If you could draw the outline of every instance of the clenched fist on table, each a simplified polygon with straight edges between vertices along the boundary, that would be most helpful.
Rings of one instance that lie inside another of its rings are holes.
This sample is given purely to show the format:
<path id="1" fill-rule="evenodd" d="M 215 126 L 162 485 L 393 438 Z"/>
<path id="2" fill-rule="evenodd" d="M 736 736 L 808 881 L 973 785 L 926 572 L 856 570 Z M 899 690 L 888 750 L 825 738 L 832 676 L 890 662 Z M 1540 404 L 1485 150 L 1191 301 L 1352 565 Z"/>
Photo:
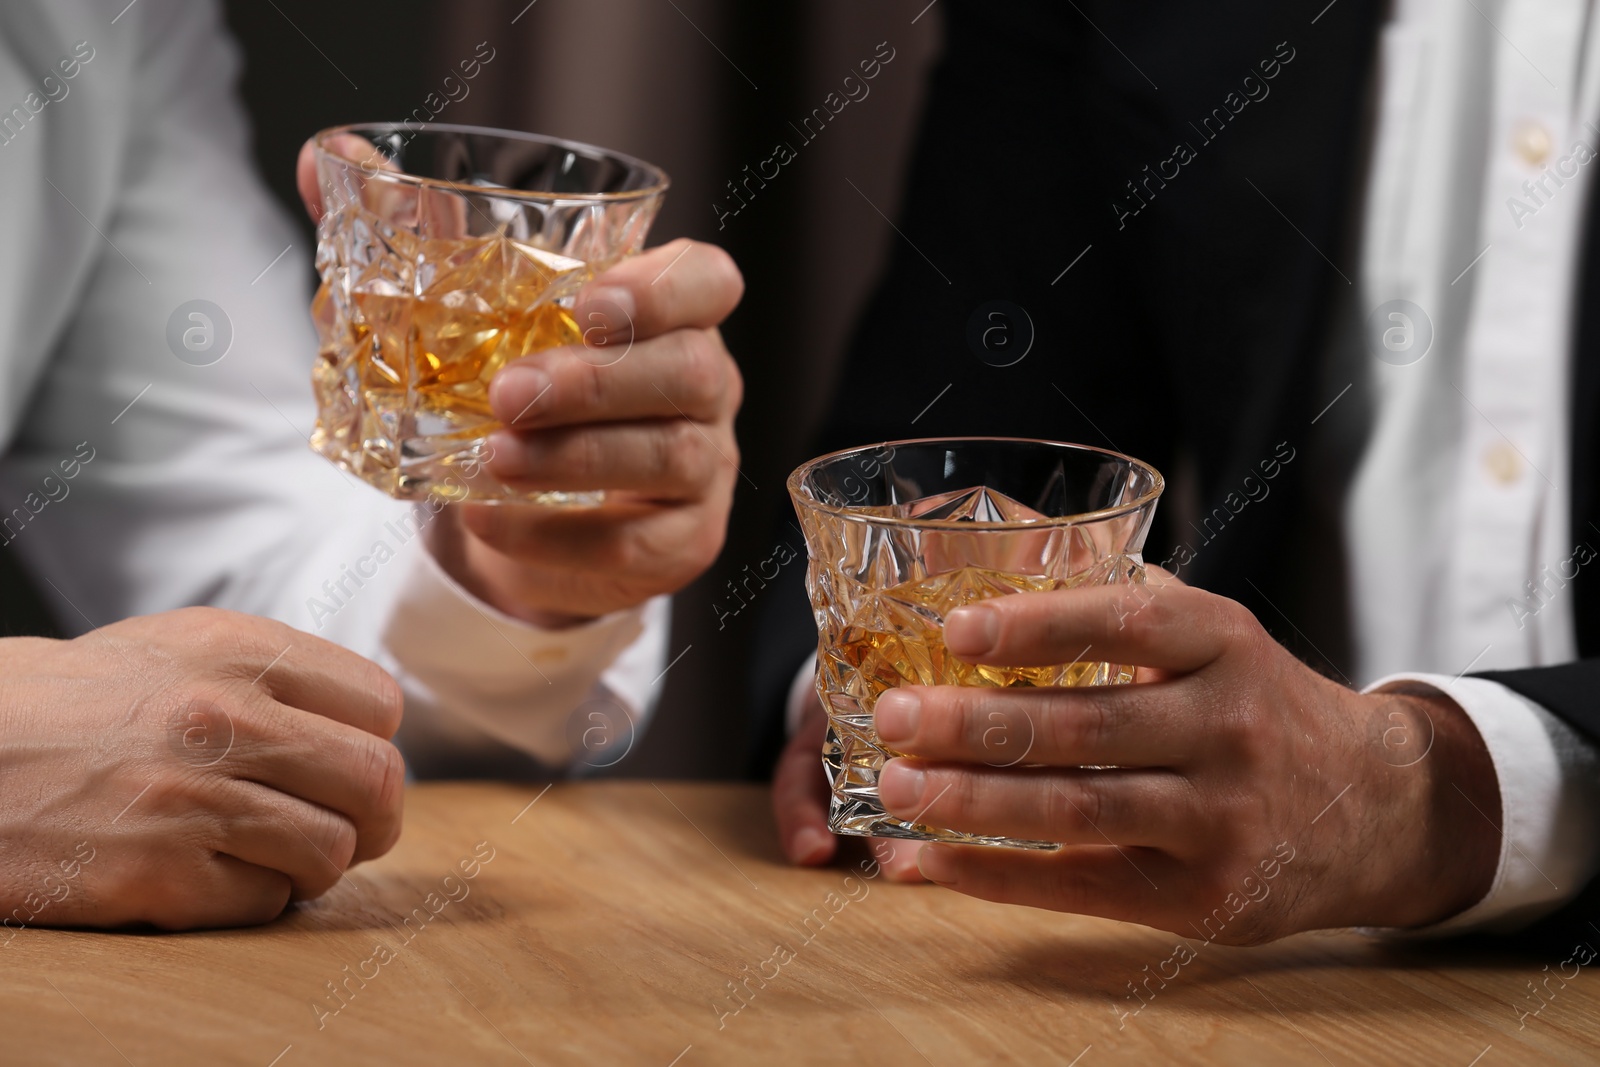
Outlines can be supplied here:
<path id="1" fill-rule="evenodd" d="M 389 739 L 400 724 L 401 689 L 384 671 L 353 653 L 278 623 L 214 609 L 196 608 L 124 621 L 69 641 L 0 640 L 0 923 L 6 940 L 26 926 L 115 926 L 138 923 L 176 929 L 259 923 L 275 918 L 291 900 L 315 898 L 330 889 L 352 864 L 387 853 L 400 833 L 405 764 Z"/>

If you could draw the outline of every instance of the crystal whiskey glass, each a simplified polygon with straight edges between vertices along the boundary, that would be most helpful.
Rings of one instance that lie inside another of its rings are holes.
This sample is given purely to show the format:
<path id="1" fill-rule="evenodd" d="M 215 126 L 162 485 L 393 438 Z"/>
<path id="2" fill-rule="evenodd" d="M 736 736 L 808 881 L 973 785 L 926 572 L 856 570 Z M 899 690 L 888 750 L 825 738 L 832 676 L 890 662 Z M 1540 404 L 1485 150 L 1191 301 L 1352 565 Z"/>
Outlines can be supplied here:
<path id="1" fill-rule="evenodd" d="M 829 720 L 822 760 L 831 784 L 830 830 L 842 834 L 1038 848 L 1058 848 L 1051 842 L 1022 841 L 903 821 L 886 812 L 878 799 L 878 774 L 885 760 L 899 754 L 880 742 L 872 725 L 878 696 L 900 685 L 953 685 L 998 688 L 1121 684 L 1134 679 L 1131 666 L 1084 661 L 1025 668 L 975 664 L 955 658 L 943 646 L 943 621 L 954 608 L 991 598 L 1113 583 L 1143 583 L 1142 549 L 1164 481 L 1154 468 L 1130 457 L 1085 446 L 1019 439 L 970 438 L 895 442 L 825 455 L 798 468 L 787 483 L 805 535 L 809 560 L 806 581 L 818 630 L 816 689 Z M 994 766 L 1024 765 L 1031 737 L 997 738 Z"/>
<path id="2" fill-rule="evenodd" d="M 669 183 L 665 173 L 649 163 L 600 148 L 535 135 L 446 124 L 397 123 L 333 128 L 314 137 L 315 160 L 326 212 L 318 226 L 317 268 L 322 280 L 311 309 L 321 344 L 312 379 L 319 413 L 312 446 L 341 467 L 396 498 L 577 505 L 598 503 L 600 493 L 520 492 L 496 481 L 486 471 L 489 435 L 501 426 L 489 408 L 489 383 L 507 363 L 554 345 L 585 345 L 602 362 L 613 359 L 599 344 L 632 326 L 597 310 L 583 323 L 574 316 L 574 297 L 594 275 L 641 248 Z"/>

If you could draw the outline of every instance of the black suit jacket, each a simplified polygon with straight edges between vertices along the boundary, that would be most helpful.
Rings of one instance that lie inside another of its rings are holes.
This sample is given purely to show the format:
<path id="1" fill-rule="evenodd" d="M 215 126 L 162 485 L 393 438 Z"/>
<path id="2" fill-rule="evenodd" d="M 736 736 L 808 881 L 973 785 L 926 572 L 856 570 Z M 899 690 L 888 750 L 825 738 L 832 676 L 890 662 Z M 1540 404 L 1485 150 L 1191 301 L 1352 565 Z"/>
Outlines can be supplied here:
<path id="1" fill-rule="evenodd" d="M 1303 449 L 1314 418 L 1339 389 L 1321 377 L 1335 302 L 1353 292 L 1352 220 L 1359 211 L 1373 58 L 1383 5 L 1377 0 L 1236 0 L 1206 4 L 948 0 L 948 50 L 934 73 L 888 271 L 859 324 L 824 433 L 812 453 L 895 438 L 983 434 L 1027 436 L 1109 445 L 1171 471 L 1182 462 L 1197 474 L 1201 515 L 1211 514 L 1282 443 Z M 1338 673 L 1343 587 L 1335 545 L 1318 554 L 1315 469 L 1303 462 L 1284 465 L 1271 490 L 1202 546 L 1182 578 L 1245 603 L 1280 640 L 1319 668 Z M 1573 582 L 1582 663 L 1489 675 L 1600 739 L 1600 580 L 1591 567 Z M 815 636 L 797 573 L 785 573 L 789 591 L 767 597 L 753 693 L 759 713 L 752 770 L 766 772 L 782 740 L 782 695 Z M 1600 547 L 1597 494 L 1600 301 L 1583 302 L 1573 403 L 1573 540 Z M 987 366 L 967 344 L 968 317 L 997 298 L 1024 308 L 1033 324 L 1033 349 L 1014 367 Z M 1158 517 L 1145 557 L 1157 563 L 1196 532 L 1173 529 L 1170 507 Z M 1600 242 L 1591 231 L 1582 268 L 1585 291 L 1600 283 Z M 911 423 L 947 382 L 954 387 Z"/>

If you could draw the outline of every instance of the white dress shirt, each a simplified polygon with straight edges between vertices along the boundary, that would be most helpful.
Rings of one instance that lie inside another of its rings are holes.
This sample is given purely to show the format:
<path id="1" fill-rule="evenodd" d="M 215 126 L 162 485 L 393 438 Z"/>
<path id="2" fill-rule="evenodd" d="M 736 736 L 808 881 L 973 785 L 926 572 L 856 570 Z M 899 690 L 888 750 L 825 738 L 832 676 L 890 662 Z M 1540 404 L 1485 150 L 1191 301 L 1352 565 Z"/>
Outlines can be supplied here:
<path id="1" fill-rule="evenodd" d="M 125 617 L 202 603 L 271 617 L 369 656 L 396 674 L 408 692 L 402 742 L 414 767 L 509 745 L 553 770 L 572 760 L 572 715 L 589 701 L 603 699 L 637 721 L 647 713 L 664 654 L 667 620 L 665 599 L 570 630 L 545 633 L 476 602 L 441 570 L 417 533 L 431 512 L 390 500 L 312 454 L 306 440 L 314 419 L 309 374 L 317 345 L 308 314 L 310 251 L 254 176 L 245 119 L 232 93 L 240 62 L 215 4 L 172 0 L 31 0 L 0 5 L 0 298 L 0 533 L 0 550 L 20 554 L 47 604 L 67 630 L 78 634 Z M 207 366 L 177 358 L 168 342 L 169 316 L 197 298 L 220 307 L 233 338 L 224 356 Z"/>
<path id="2" fill-rule="evenodd" d="M 1350 556 L 1357 678 L 1381 687 L 1409 678 L 1430 683 L 1455 699 L 1479 727 L 1499 775 L 1504 829 L 1499 871 L 1486 899 L 1442 928 L 1513 926 L 1549 911 L 1575 894 L 1600 866 L 1600 766 L 1594 747 L 1541 708 L 1497 684 L 1459 677 L 1471 670 L 1553 665 L 1577 658 L 1571 591 L 1563 586 L 1576 564 L 1570 525 L 1570 390 L 1577 260 L 1600 142 L 1600 30 L 1589 0 L 1398 0 L 1380 41 L 1377 118 L 1357 283 L 1364 312 L 1398 299 L 1412 302 L 1432 321 L 1432 348 L 1387 362 L 1361 353 L 1374 401 L 1373 432 L 1345 503 L 1345 536 Z"/>

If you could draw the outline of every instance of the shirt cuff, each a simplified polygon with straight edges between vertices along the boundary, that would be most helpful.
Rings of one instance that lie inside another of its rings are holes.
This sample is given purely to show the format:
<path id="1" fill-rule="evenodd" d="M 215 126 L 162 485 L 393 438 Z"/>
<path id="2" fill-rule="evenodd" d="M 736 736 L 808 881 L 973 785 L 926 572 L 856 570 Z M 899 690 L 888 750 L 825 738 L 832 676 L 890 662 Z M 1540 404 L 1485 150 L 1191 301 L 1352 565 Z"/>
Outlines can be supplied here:
<path id="1" fill-rule="evenodd" d="M 1504 932 L 1517 929 L 1555 911 L 1578 894 L 1600 867 L 1600 845 L 1596 839 L 1600 820 L 1600 752 L 1547 709 L 1500 684 L 1483 679 L 1427 674 L 1398 674 L 1378 680 L 1364 692 L 1421 687 L 1448 697 L 1464 710 L 1484 741 L 1498 778 L 1502 817 L 1501 853 L 1490 889 L 1478 903 L 1438 924 L 1406 931 L 1386 930 L 1382 933 L 1428 937 L 1482 930 Z"/>
<path id="2" fill-rule="evenodd" d="M 606 701 L 608 730 L 625 731 L 630 748 L 654 705 L 654 676 L 659 672 L 666 646 L 669 598 L 663 597 L 567 629 L 547 630 L 509 616 L 475 598 L 454 580 L 427 550 L 417 552 L 383 631 L 383 645 L 407 693 L 407 711 L 399 739 L 407 756 L 424 774 L 429 763 L 458 767 L 476 751 L 486 758 L 505 745 L 554 770 L 572 763 L 589 726 L 580 713 L 593 701 Z"/>

